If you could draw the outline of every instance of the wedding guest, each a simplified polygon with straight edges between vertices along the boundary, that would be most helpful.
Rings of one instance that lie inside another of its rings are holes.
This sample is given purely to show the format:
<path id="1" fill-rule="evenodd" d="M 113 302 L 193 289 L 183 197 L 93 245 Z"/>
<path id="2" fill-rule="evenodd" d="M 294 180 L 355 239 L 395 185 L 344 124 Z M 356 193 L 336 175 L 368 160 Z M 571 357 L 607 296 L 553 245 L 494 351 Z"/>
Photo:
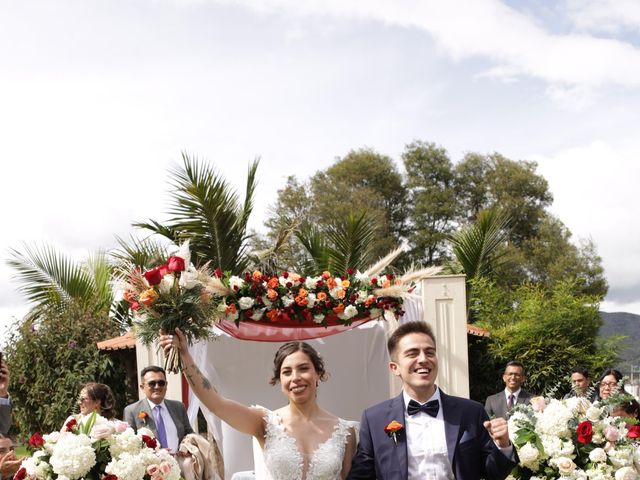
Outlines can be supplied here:
<path id="1" fill-rule="evenodd" d="M 485 402 L 485 409 L 490 418 L 502 417 L 506 419 L 514 405 L 527 403 L 532 397 L 531 393 L 521 388 L 525 381 L 526 377 L 523 363 L 516 361 L 511 361 L 506 364 L 502 379 L 505 385 L 504 390 L 488 397 Z"/>
<path id="2" fill-rule="evenodd" d="M 591 388 L 591 381 L 588 370 L 582 366 L 575 366 L 571 372 L 571 383 L 572 387 L 571 391 L 566 394 L 562 399 L 567 399 L 575 396 L 586 397 L 592 402 L 595 400 L 596 394 L 596 390 Z"/>
<path id="3" fill-rule="evenodd" d="M 272 412 L 260 407 L 249 407 L 222 396 L 196 366 L 188 350 L 186 339 L 180 330 L 176 329 L 175 335 L 164 335 L 160 337 L 160 344 L 167 352 L 171 347 L 178 348 L 183 362 L 183 371 L 193 391 L 210 411 L 237 430 L 255 437 L 263 450 L 264 462 L 271 480 L 288 480 L 294 478 L 306 480 L 336 479 L 345 478 L 350 466 L 356 443 L 354 428 L 347 422 L 321 408 L 316 399 L 318 384 L 327 377 L 323 360 L 312 346 L 304 342 L 290 342 L 281 346 L 275 354 L 273 373 L 270 383 L 274 386 L 279 382 L 288 404 Z"/>
<path id="4" fill-rule="evenodd" d="M 10 479 L 18 470 L 24 458 L 17 458 L 15 454 L 14 445 L 12 440 L 10 437 L 0 434 L 0 478 L 5 478 Z"/>
<path id="5" fill-rule="evenodd" d="M 398 327 L 388 340 L 391 372 L 402 379 L 403 391 L 400 395 L 365 410 L 362 417 L 359 444 L 348 479 L 357 480 L 416 480 L 421 479 L 504 480 L 516 464 L 514 448 L 509 439 L 507 421 L 503 418 L 489 419 L 481 403 L 445 394 L 435 383 L 438 371 L 438 360 L 434 335 L 429 325 L 422 321 L 406 322 Z"/>
<path id="6" fill-rule="evenodd" d="M 0 434 L 6 435 L 8 433 L 11 423 L 11 401 L 9 396 L 8 389 L 10 378 L 9 368 L 7 366 L 1 359 L 0 361 Z"/>
<path id="7" fill-rule="evenodd" d="M 140 388 L 146 397 L 127 406 L 124 411 L 123 419 L 136 431 L 142 427 L 147 427 L 154 433 L 162 448 L 168 448 L 171 452 L 176 453 L 181 441 L 186 435 L 194 433 L 188 418 L 184 405 L 178 401 L 166 399 L 167 387 L 167 382 L 165 370 L 158 366 L 148 366 L 141 371 L 140 376 L 141 381 Z"/>
<path id="8" fill-rule="evenodd" d="M 74 419 L 79 422 L 89 415 L 94 412 L 109 420 L 115 419 L 115 398 L 109 386 L 101 383 L 89 382 L 82 386 L 77 402 L 81 413 L 68 417 L 64 424 L 63 429 L 66 428 L 70 420 Z"/>
<path id="9" fill-rule="evenodd" d="M 630 397 L 631 398 L 626 399 L 619 404 L 611 411 L 610 416 L 622 417 L 636 420 L 640 419 L 640 404 L 634 398 Z"/>
<path id="10" fill-rule="evenodd" d="M 623 376 L 620 371 L 611 368 L 604 371 L 598 381 L 598 394 L 596 400 L 603 400 L 617 393 L 622 390 L 623 386 L 622 382 Z"/>

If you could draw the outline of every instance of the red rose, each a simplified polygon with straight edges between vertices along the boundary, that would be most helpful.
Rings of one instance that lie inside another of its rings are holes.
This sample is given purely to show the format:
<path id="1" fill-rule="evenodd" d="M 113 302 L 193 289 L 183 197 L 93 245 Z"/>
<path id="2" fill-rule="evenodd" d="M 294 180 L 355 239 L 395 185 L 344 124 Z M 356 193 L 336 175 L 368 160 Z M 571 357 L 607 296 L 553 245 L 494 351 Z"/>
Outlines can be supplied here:
<path id="1" fill-rule="evenodd" d="M 71 418 L 65 425 L 66 429 L 66 431 L 71 432 L 73 431 L 73 427 L 78 423 L 76 419 L 75 418 Z"/>
<path id="2" fill-rule="evenodd" d="M 214 272 L 214 273 L 217 278 L 221 278 L 223 274 L 222 270 L 220 268 L 216 268 Z"/>
<path id="3" fill-rule="evenodd" d="M 153 286 L 158 284 L 161 282 L 163 275 L 161 272 L 161 267 L 156 267 L 148 271 L 143 274 L 150 286 Z"/>
<path id="4" fill-rule="evenodd" d="M 150 448 L 154 449 L 157 447 L 157 443 L 156 439 L 146 435 L 142 435 L 142 440 L 148 448 Z"/>
<path id="5" fill-rule="evenodd" d="M 26 469 L 25 467 L 21 467 L 16 473 L 13 478 L 15 479 L 13 480 L 23 480 L 26 476 Z"/>
<path id="6" fill-rule="evenodd" d="M 102 477 L 102 480 L 118 480 L 118 477 L 116 475 L 112 474 L 107 474 Z"/>
<path id="7" fill-rule="evenodd" d="M 627 438 L 635 439 L 636 438 L 640 438 L 640 425 L 633 425 L 629 427 L 628 426 Z"/>
<path id="8" fill-rule="evenodd" d="M 185 270 L 185 262 L 183 258 L 176 256 L 170 256 L 167 263 L 168 271 L 173 272 L 180 272 Z"/>
<path id="9" fill-rule="evenodd" d="M 36 431 L 29 439 L 29 445 L 32 447 L 37 448 L 41 447 L 44 443 L 44 440 L 41 435 L 37 432 Z"/>
<path id="10" fill-rule="evenodd" d="M 577 439 L 579 443 L 586 444 L 591 442 L 593 434 L 592 423 L 589 421 L 582 421 L 578 426 L 576 430 L 577 434 Z"/>

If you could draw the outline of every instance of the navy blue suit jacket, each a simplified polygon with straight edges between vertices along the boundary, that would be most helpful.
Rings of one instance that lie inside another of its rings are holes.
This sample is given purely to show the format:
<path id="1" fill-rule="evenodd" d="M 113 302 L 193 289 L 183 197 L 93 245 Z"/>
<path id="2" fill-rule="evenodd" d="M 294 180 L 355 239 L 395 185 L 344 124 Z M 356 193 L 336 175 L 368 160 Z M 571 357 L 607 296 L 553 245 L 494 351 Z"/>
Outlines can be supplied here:
<path id="1" fill-rule="evenodd" d="M 498 449 L 483 425 L 488 417 L 481 403 L 470 400 L 447 395 L 440 391 L 449 459 L 456 480 L 477 480 L 484 478 L 491 480 L 504 480 L 516 464 Z M 393 420 L 405 425 L 404 415 L 405 411 L 402 394 L 396 397 L 369 408 L 363 414 L 360 429 L 360 438 L 357 451 L 348 476 L 350 480 L 368 479 L 391 480 L 404 480 L 408 479 L 407 445 L 404 429 L 400 433 L 397 444 L 385 433 L 384 428 Z"/>

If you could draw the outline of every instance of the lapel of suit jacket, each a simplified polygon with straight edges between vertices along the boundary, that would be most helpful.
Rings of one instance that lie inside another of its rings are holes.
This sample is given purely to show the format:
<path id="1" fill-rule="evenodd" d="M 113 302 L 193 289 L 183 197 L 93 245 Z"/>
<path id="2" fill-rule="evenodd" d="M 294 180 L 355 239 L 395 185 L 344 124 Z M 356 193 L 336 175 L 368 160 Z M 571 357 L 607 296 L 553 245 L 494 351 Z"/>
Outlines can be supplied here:
<path id="1" fill-rule="evenodd" d="M 440 395 L 443 412 L 443 417 L 445 424 L 445 434 L 449 461 L 453 469 L 453 459 L 458 441 L 461 419 L 461 410 L 453 407 L 451 398 L 440 389 Z"/>
<path id="2" fill-rule="evenodd" d="M 403 435 L 399 436 L 397 444 L 393 444 L 393 439 L 388 439 L 392 442 L 395 454 L 400 470 L 403 474 L 405 479 L 408 478 L 407 440 L 406 439 L 406 426 L 405 426 Z M 387 424 L 394 420 L 405 425 L 405 411 L 403 393 L 389 401 L 389 409 L 387 415 Z"/>
<path id="3" fill-rule="evenodd" d="M 154 416 L 154 412 L 150 409 L 150 405 L 148 399 L 144 398 L 139 401 L 134 413 L 135 413 L 136 417 L 144 427 L 149 428 L 154 434 L 157 438 L 157 429 Z M 144 411 L 147 415 L 144 422 L 140 420 L 139 413 Z"/>

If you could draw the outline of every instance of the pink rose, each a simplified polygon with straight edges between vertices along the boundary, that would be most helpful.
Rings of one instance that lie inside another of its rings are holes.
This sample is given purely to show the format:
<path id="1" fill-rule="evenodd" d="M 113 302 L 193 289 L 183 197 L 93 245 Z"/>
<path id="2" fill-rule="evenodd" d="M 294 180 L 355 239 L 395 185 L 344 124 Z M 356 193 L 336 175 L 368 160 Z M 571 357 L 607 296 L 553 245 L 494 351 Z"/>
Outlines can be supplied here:
<path id="1" fill-rule="evenodd" d="M 162 462 L 160 465 L 160 469 L 163 474 L 166 475 L 170 473 L 172 468 L 170 464 L 167 462 Z"/>
<path id="2" fill-rule="evenodd" d="M 533 409 L 538 412 L 542 412 L 544 409 L 546 405 L 544 397 L 540 396 L 536 396 L 538 397 L 533 397 L 529 400 L 531 404 Z"/>
<path id="3" fill-rule="evenodd" d="M 607 426 L 604 431 L 604 435 L 606 439 L 610 442 L 616 442 L 619 438 L 620 434 L 618 429 L 615 427 L 611 426 Z"/>
<path id="4" fill-rule="evenodd" d="M 147 468 L 147 475 L 148 473 L 151 477 L 152 476 L 156 475 L 159 469 L 157 465 L 149 465 Z"/>
<path id="5" fill-rule="evenodd" d="M 113 423 L 115 431 L 115 432 L 120 433 L 124 432 L 128 427 L 129 429 L 129 424 L 126 422 L 119 420 L 114 420 Z"/>

